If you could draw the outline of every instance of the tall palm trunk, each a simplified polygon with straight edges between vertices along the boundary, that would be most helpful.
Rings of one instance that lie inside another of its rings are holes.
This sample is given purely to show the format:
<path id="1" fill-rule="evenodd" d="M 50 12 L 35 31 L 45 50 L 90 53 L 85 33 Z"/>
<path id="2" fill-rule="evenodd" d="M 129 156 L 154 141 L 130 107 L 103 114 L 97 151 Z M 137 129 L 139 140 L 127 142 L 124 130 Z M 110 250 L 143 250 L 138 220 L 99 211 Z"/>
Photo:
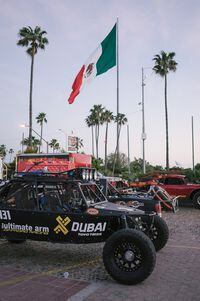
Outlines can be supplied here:
<path id="1" fill-rule="evenodd" d="M 108 131 L 108 121 L 106 124 L 105 140 L 105 174 L 107 171 L 107 145 Z"/>
<path id="2" fill-rule="evenodd" d="M 99 142 L 99 123 L 95 125 L 95 132 L 96 146 L 96 156 L 98 160 L 99 154 L 98 144 Z"/>
<path id="3" fill-rule="evenodd" d="M 168 133 L 168 112 L 167 97 L 167 75 L 165 75 L 165 112 L 166 128 L 166 170 L 169 171 L 169 141 L 168 136 L 169 138 Z"/>
<path id="4" fill-rule="evenodd" d="M 98 159 L 98 137 L 97 139 L 98 136 L 97 131 L 98 133 L 97 129 L 97 125 L 95 125 L 95 136 L 96 150 L 96 156 Z"/>
<path id="5" fill-rule="evenodd" d="M 92 155 L 94 158 L 94 128 L 92 124 L 91 128 L 92 136 Z"/>
<path id="6" fill-rule="evenodd" d="M 33 76 L 34 60 L 34 49 L 33 47 L 33 52 L 31 58 L 31 67 L 30 84 L 30 88 L 29 105 L 29 139 L 30 147 L 32 147 L 32 98 L 33 82 Z"/>
<path id="7" fill-rule="evenodd" d="M 42 143 L 43 129 L 43 121 L 41 124 L 40 140 L 39 150 L 39 154 L 40 152 Z"/>

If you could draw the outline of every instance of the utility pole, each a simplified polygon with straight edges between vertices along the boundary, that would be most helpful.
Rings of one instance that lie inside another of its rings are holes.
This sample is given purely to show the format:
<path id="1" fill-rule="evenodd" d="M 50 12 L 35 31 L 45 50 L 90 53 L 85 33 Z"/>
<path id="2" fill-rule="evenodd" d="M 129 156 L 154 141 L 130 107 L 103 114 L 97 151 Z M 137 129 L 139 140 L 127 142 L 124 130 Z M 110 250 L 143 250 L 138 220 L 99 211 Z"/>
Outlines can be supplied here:
<path id="1" fill-rule="evenodd" d="M 57 129 L 65 135 L 65 143 L 66 153 L 68 150 L 68 137 L 67 132 L 63 131 L 65 130 L 59 129 Z M 72 133 L 73 135 L 73 132 Z"/>
<path id="2" fill-rule="evenodd" d="M 144 102 L 144 85 L 145 87 L 144 78 L 144 69 L 142 66 L 142 145 L 143 161 L 143 174 L 147 173 L 146 172 L 146 168 L 145 155 L 145 142 L 146 138 L 145 127 L 145 119 Z"/>
<path id="3" fill-rule="evenodd" d="M 192 163 L 193 173 L 195 171 L 194 162 L 194 134 L 193 119 L 193 115 L 191 118 L 192 133 Z"/>

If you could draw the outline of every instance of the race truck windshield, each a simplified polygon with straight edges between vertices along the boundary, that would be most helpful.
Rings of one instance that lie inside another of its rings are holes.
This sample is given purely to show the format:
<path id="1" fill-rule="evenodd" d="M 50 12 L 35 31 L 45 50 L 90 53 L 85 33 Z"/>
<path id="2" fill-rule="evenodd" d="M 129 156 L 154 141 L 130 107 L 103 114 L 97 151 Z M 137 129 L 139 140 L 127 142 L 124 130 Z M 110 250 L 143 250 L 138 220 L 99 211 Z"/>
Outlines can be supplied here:
<path id="1" fill-rule="evenodd" d="M 80 188 L 84 196 L 87 203 L 87 205 L 91 205 L 99 203 L 106 202 L 107 200 L 105 196 L 96 184 L 89 184 L 85 183 L 80 185 Z"/>

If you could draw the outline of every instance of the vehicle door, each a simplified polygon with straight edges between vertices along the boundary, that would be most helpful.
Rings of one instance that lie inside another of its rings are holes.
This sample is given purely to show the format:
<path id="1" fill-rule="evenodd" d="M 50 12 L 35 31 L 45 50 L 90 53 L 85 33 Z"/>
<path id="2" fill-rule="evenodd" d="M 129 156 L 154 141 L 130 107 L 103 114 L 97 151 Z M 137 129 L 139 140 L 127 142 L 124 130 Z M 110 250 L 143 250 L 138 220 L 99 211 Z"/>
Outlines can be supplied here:
<path id="1" fill-rule="evenodd" d="M 4 186 L 0 191 L 0 226 L 1 236 L 10 239 L 25 239 L 32 238 L 36 230 L 35 227 L 37 224 L 37 215 L 38 207 L 37 200 L 35 192 L 35 186 L 34 182 L 19 181 L 15 180 L 17 181 L 12 181 Z"/>
<path id="2" fill-rule="evenodd" d="M 162 187 L 171 195 L 175 195 L 175 196 L 187 194 L 187 185 L 185 183 L 184 179 L 180 178 L 170 177 L 168 177 L 164 179 Z"/>
<path id="3" fill-rule="evenodd" d="M 58 183 L 58 192 L 64 213 L 56 211 L 54 218 L 54 224 L 52 224 L 51 233 L 51 239 L 55 241 L 63 241 L 75 243 L 86 243 L 104 241 L 105 239 L 104 234 L 106 233 L 106 229 L 107 225 L 106 218 L 101 216 L 100 215 L 98 210 L 93 210 L 88 208 L 89 206 L 86 202 L 94 201 L 94 197 L 92 195 L 92 190 L 87 189 L 86 186 L 80 184 L 75 181 L 67 181 L 62 183 Z M 55 226 L 55 220 L 57 224 Z"/>

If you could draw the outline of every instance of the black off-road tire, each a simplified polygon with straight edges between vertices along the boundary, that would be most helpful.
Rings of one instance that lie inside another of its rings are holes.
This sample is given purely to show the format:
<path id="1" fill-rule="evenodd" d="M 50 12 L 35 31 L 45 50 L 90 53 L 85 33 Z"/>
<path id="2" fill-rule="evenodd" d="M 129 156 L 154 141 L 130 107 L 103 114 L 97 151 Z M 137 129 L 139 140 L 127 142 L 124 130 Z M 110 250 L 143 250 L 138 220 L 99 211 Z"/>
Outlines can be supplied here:
<path id="1" fill-rule="evenodd" d="M 152 225 L 148 217 L 142 217 L 143 225 L 144 229 L 144 233 L 150 238 L 153 243 L 156 250 L 157 251 L 161 250 L 166 244 L 168 240 L 169 236 L 169 231 L 168 227 L 166 223 L 162 218 L 157 215 L 156 214 L 153 218 L 153 223 Z"/>
<path id="2" fill-rule="evenodd" d="M 146 235 L 140 231 L 132 229 L 123 229 L 116 232 L 109 237 L 106 242 L 104 246 L 103 253 L 103 260 L 105 268 L 112 278 L 121 283 L 130 285 L 135 284 L 141 282 L 147 278 L 152 272 L 154 268 L 156 261 L 156 254 L 154 246 L 150 239 Z M 128 255 L 130 257 L 127 259 Z"/>
<path id="3" fill-rule="evenodd" d="M 195 208 L 200 209 L 200 190 L 198 193 L 197 191 L 194 195 L 192 201 L 193 199 L 193 203 L 195 207 Z"/>

